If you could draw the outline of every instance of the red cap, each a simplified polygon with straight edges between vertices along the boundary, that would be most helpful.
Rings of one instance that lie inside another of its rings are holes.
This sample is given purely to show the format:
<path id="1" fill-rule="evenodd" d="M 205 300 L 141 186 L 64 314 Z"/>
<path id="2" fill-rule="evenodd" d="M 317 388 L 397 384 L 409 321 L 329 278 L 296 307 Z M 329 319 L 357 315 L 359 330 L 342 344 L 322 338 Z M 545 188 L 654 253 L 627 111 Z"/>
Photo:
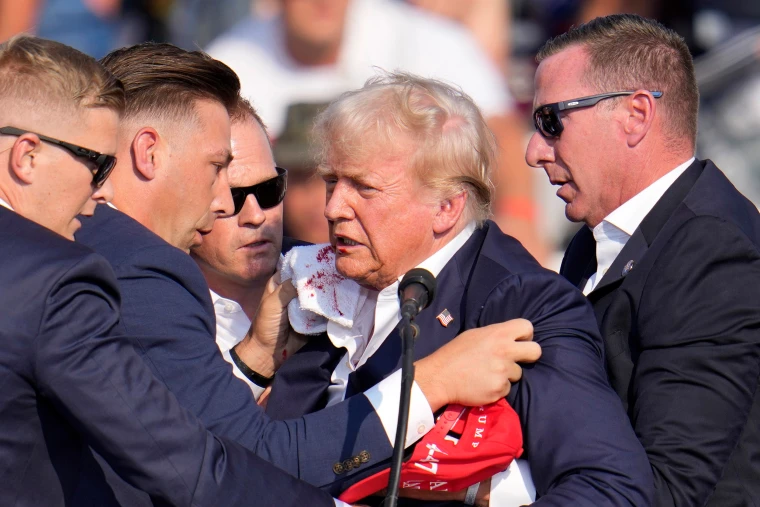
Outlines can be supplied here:
<path id="1" fill-rule="evenodd" d="M 464 407 L 460 405 L 449 405 L 437 421 L 435 427 L 418 442 L 411 456 L 401 465 L 400 488 L 434 491 L 459 491 L 488 478 L 506 469 L 513 460 L 522 454 L 522 434 L 518 416 L 505 400 L 501 399 L 495 403 L 480 407 Z M 339 496 L 340 500 L 352 504 L 387 487 L 390 474 L 390 467 L 351 486 Z"/>

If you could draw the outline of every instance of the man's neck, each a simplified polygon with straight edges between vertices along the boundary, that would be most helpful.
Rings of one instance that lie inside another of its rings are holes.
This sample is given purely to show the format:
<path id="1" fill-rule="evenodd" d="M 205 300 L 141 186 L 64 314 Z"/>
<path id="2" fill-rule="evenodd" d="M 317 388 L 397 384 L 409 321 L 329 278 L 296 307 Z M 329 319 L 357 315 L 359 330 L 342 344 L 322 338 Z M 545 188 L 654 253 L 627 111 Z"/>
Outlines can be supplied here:
<path id="1" fill-rule="evenodd" d="M 207 276 L 207 270 L 202 270 L 209 284 L 210 289 L 220 296 L 239 303 L 247 317 L 252 321 L 255 315 L 266 288 L 267 280 L 247 285 L 238 284 L 227 280 L 215 279 L 211 279 Z"/>
<path id="2" fill-rule="evenodd" d="M 293 60 L 300 65 L 305 66 L 320 66 L 333 65 L 337 63 L 340 52 L 341 43 L 325 44 L 320 46 L 316 46 L 307 42 L 288 35 L 286 38 L 286 46 L 288 53 Z"/>

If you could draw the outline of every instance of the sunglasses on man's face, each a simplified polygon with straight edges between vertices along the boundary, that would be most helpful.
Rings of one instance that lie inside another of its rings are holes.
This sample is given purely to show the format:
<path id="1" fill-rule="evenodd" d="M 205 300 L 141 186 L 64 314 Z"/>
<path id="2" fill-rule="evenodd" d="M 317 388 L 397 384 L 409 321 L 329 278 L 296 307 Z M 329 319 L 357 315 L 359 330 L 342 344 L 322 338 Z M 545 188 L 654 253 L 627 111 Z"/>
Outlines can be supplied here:
<path id="1" fill-rule="evenodd" d="M 276 167 L 278 175 L 275 177 L 251 186 L 245 187 L 235 187 L 231 189 L 234 206 L 234 215 L 240 213 L 244 206 L 248 195 L 254 195 L 261 209 L 268 209 L 277 206 L 283 201 L 287 188 L 287 171 L 281 167 Z"/>
<path id="2" fill-rule="evenodd" d="M 93 174 L 93 179 L 92 183 L 95 188 L 100 188 L 105 182 L 115 166 L 117 160 L 115 156 L 111 155 L 102 154 L 96 151 L 79 146 L 36 133 L 12 127 L 1 127 L 0 134 L 16 136 L 20 136 L 27 133 L 36 135 L 42 141 L 64 148 L 76 156 L 87 160 L 95 166 L 95 169 L 90 169 Z"/>
<path id="3" fill-rule="evenodd" d="M 560 102 L 542 105 L 535 110 L 533 114 L 535 128 L 544 138 L 557 138 L 564 129 L 560 116 L 562 111 L 593 106 L 602 100 L 622 96 L 632 95 L 636 91 L 621 91 L 589 96 Z M 652 97 L 659 98 L 662 96 L 662 92 L 658 91 L 651 91 Z"/>

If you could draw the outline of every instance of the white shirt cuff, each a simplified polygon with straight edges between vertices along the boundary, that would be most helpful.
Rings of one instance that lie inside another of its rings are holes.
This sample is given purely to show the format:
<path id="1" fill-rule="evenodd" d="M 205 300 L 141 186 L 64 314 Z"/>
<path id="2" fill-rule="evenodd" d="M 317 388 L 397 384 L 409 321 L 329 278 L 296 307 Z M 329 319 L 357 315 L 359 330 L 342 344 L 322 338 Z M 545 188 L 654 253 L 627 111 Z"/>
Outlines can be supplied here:
<path id="1" fill-rule="evenodd" d="M 334 500 L 336 507 L 351 507 L 351 505 L 344 502 L 338 499 L 334 499 Z"/>
<path id="2" fill-rule="evenodd" d="M 231 358 L 229 350 L 227 350 L 222 353 L 224 359 L 232 365 L 233 373 L 235 376 L 243 381 L 248 385 L 251 390 L 256 401 L 257 401 L 265 390 L 265 388 L 259 386 L 250 381 L 238 368 L 234 363 Z"/>
<path id="3" fill-rule="evenodd" d="M 374 408 L 381 421 L 391 445 L 395 443 L 398 418 L 401 384 L 401 370 L 397 371 L 364 393 Z M 413 444 L 435 426 L 434 417 L 428 402 L 415 380 L 412 386 L 410 408 L 407 433 L 404 448 L 408 447 Z"/>
<path id="4" fill-rule="evenodd" d="M 509 467 L 504 471 L 494 475 L 491 479 L 491 483 L 489 507 L 516 507 L 533 503 L 535 499 L 535 489 L 530 472 L 529 465 L 526 460 L 517 459 L 512 461 Z"/>

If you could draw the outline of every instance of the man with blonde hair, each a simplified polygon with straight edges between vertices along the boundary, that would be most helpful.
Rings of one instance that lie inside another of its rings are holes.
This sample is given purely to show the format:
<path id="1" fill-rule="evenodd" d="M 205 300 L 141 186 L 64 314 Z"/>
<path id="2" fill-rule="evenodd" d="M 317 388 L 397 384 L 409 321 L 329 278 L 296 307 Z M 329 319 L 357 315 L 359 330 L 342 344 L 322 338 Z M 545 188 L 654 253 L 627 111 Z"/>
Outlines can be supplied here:
<path id="1" fill-rule="evenodd" d="M 445 84 L 405 74 L 392 74 L 369 80 L 362 89 L 345 94 L 322 113 L 315 127 L 322 146 L 320 171 L 327 186 L 326 209 L 337 272 L 357 282 L 365 302 L 356 312 L 353 333 L 330 321 L 325 339 L 311 341 L 279 369 L 268 404 L 268 413 L 277 417 L 308 413 L 360 394 L 396 371 L 400 363 L 398 282 L 405 272 L 418 266 L 433 272 L 438 283 L 434 302 L 415 319 L 420 328 L 415 357 L 428 357 L 462 331 L 519 318 L 532 322 L 535 342 L 541 347 L 541 359 L 524 372 L 507 397 L 523 424 L 525 457 L 536 491 L 531 491 L 526 462 L 515 464 L 489 481 L 443 498 L 473 501 L 475 491 L 479 502 L 496 506 L 530 504 L 535 494 L 539 505 L 647 505 L 651 494 L 651 474 L 645 456 L 606 377 L 603 348 L 591 307 L 578 291 L 556 274 L 542 268 L 517 241 L 502 233 L 488 218 L 492 195 L 490 178 L 493 162 L 493 138 L 483 118 L 469 97 Z M 458 374 L 478 370 L 485 357 L 467 362 Z M 516 345 L 513 341 L 504 340 L 504 348 Z M 305 396 L 308 390 L 324 395 Z"/>
<path id="2" fill-rule="evenodd" d="M 120 296 L 112 269 L 102 257 L 70 240 L 80 225 L 77 214 L 92 215 L 96 202 L 106 202 L 114 195 L 108 177 L 116 161 L 118 122 L 126 104 L 122 84 L 92 58 L 59 43 L 30 37 L 18 37 L 0 45 L 0 212 L 0 303 L 0 387 L 0 503 L 4 506 L 119 506 L 87 446 L 93 446 L 128 483 L 147 492 L 157 503 L 181 506 L 254 505 L 334 505 L 329 496 L 273 467 L 239 445 L 211 435 L 152 374 L 123 335 L 120 319 Z"/>
<path id="3" fill-rule="evenodd" d="M 695 159 L 699 96 L 692 57 L 682 37 L 653 20 L 631 15 L 614 15 L 593 20 L 547 42 L 538 55 L 539 65 L 535 78 L 535 131 L 525 156 L 531 165 L 543 168 L 565 202 L 567 219 L 585 224 L 568 247 L 560 272 L 585 293 L 593 305 L 607 350 L 607 372 L 648 455 L 655 478 L 656 506 L 755 505 L 760 497 L 760 333 L 760 216 L 756 208 L 734 187 L 712 161 Z"/>

